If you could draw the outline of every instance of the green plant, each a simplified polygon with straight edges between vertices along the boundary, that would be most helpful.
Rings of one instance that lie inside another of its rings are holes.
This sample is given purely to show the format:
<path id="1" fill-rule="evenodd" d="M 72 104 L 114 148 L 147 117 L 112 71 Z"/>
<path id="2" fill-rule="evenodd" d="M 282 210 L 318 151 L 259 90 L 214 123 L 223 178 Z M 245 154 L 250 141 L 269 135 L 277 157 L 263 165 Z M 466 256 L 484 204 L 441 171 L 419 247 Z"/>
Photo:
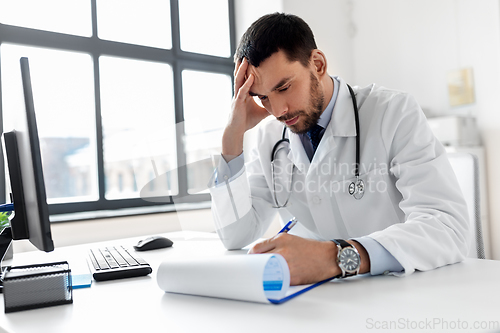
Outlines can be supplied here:
<path id="1" fill-rule="evenodd" d="M 1 230 L 6 227 L 9 226 L 9 216 L 10 216 L 12 212 L 0 212 L 0 230 Z"/>

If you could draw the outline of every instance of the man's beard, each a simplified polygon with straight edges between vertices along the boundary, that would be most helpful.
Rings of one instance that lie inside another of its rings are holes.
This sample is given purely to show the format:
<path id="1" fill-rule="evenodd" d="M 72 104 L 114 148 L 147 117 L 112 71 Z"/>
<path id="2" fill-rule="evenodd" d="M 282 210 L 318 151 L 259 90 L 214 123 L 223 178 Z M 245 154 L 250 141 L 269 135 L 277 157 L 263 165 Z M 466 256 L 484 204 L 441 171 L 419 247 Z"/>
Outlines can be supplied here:
<path id="1" fill-rule="evenodd" d="M 324 95 L 319 88 L 319 80 L 315 77 L 313 73 L 310 73 L 311 86 L 310 87 L 310 97 L 311 95 L 310 105 L 307 112 L 304 110 L 299 110 L 292 114 L 287 114 L 281 117 L 276 118 L 280 121 L 284 122 L 294 118 L 294 117 L 299 116 L 301 119 L 299 124 L 299 122 L 293 125 L 287 127 L 294 133 L 299 134 L 304 134 L 314 127 L 316 125 L 323 111 L 324 101 Z"/>

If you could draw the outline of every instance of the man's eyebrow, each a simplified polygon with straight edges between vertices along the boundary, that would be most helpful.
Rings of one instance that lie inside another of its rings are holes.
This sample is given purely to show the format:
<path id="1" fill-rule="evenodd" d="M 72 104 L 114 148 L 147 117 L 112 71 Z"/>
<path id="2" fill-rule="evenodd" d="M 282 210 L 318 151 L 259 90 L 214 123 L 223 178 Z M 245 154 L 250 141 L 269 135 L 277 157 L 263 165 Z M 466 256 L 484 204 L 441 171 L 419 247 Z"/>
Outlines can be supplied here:
<path id="1" fill-rule="evenodd" d="M 283 86 L 291 80 L 292 80 L 292 77 L 289 77 L 282 79 L 279 83 L 275 85 L 273 89 L 270 91 L 274 91 L 278 89 Z M 251 91 L 249 91 L 249 95 L 252 96 L 264 96 L 259 94 L 258 94 Z"/>

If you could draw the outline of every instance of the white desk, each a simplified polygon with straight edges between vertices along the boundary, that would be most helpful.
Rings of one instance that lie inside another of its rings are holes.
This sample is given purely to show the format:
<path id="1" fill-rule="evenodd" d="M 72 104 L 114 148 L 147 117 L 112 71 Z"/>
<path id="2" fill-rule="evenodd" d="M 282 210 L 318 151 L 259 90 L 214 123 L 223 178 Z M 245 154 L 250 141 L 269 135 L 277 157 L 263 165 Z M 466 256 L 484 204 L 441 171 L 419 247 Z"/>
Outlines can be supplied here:
<path id="1" fill-rule="evenodd" d="M 51 333 L 62 332 L 229 332 L 342 332 L 383 331 L 384 325 L 406 331 L 438 331 L 449 327 L 461 332 L 488 331 L 488 326 L 500 331 L 500 262 L 474 259 L 428 272 L 419 272 L 404 278 L 388 276 L 360 277 L 325 284 L 281 305 L 262 304 L 165 293 L 156 284 L 156 269 L 161 261 L 166 258 L 211 255 L 218 253 L 233 254 L 224 250 L 216 235 L 199 233 L 170 233 L 165 235 L 174 241 L 174 248 L 142 252 L 141 256 L 149 262 L 155 271 L 150 276 L 105 282 L 93 283 L 92 288 L 73 290 L 74 304 L 4 314 L 2 301 L 0 307 L 0 327 L 9 332 Z M 16 254 L 14 264 L 45 262 L 65 259 L 71 262 L 72 258 L 84 259 L 89 245 L 60 248 L 51 253 L 35 252 Z M 135 238 L 114 242 L 106 242 L 101 245 L 117 244 L 132 245 L 140 238 Z M 483 325 L 483 329 L 474 329 L 473 325 Z M 187 241 L 183 236 L 197 236 Z"/>

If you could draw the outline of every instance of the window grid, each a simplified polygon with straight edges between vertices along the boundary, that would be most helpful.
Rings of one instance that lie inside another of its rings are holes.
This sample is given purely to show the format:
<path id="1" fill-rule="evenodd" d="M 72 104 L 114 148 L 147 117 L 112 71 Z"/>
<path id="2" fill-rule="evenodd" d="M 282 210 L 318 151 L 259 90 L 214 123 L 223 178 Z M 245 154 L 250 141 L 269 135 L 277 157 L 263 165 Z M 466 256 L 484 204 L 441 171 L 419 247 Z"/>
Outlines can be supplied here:
<path id="1" fill-rule="evenodd" d="M 140 198 L 109 200 L 105 200 L 105 179 L 103 153 L 103 139 L 101 115 L 99 61 L 100 56 L 114 56 L 132 59 L 165 63 L 172 66 L 173 72 L 174 98 L 177 146 L 177 165 L 186 165 L 186 156 L 184 150 L 183 139 L 184 133 L 183 120 L 182 71 L 186 69 L 220 73 L 232 76 L 234 67 L 232 57 L 225 58 L 182 51 L 180 47 L 179 8 L 178 0 L 170 0 L 171 13 L 172 50 L 163 49 L 98 39 L 97 12 L 96 0 L 91 0 L 92 37 L 84 37 L 14 26 L 0 23 L 0 44 L 9 43 L 87 53 L 93 58 L 96 121 L 97 167 L 99 196 L 98 201 L 88 202 L 76 202 L 49 204 L 49 211 L 51 215 L 91 211 L 110 210 L 133 207 L 141 207 L 173 203 L 172 198 L 177 203 L 193 203 L 211 200 L 209 194 L 188 195 L 187 175 L 186 168 L 179 167 L 178 171 L 179 183 L 179 194 L 176 198 L 166 197 L 154 202 L 145 201 Z M 235 52 L 235 45 L 234 0 L 228 0 L 231 55 Z M 0 176 L 0 201 L 5 202 L 5 178 Z M 0 131 L 3 132 L 2 93 L 0 84 Z M 0 172 L 5 175 L 5 167 L 2 159 L 0 165 Z"/>

